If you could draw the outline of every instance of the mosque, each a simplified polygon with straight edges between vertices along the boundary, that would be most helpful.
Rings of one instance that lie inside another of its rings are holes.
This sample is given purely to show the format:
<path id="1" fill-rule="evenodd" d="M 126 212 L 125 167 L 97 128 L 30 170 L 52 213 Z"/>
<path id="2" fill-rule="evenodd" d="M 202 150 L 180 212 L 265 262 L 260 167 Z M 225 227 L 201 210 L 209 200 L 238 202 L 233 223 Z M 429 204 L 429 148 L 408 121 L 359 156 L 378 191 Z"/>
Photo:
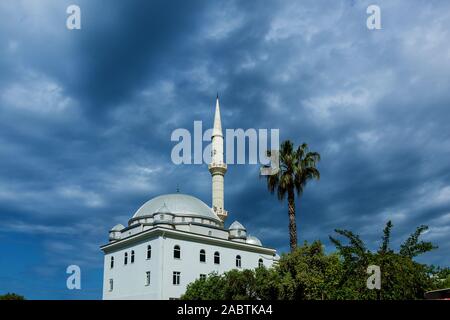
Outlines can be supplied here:
<path id="1" fill-rule="evenodd" d="M 276 250 L 263 246 L 259 239 L 248 234 L 246 228 L 236 220 L 227 227 L 224 226 L 229 213 L 224 209 L 224 177 L 227 171 L 227 166 L 224 162 L 224 140 L 222 131 L 219 101 L 217 96 L 212 137 L 212 159 L 208 167 L 212 180 L 212 203 L 211 207 L 199 199 L 190 195 L 178 193 L 161 195 L 149 200 L 139 208 L 128 222 L 128 226 L 116 225 L 109 232 L 109 243 L 100 247 L 104 254 L 103 299 L 178 299 L 185 291 L 188 284 L 200 278 L 205 278 L 212 272 L 222 273 L 234 269 L 253 269 L 261 266 L 270 267 L 278 258 Z"/>

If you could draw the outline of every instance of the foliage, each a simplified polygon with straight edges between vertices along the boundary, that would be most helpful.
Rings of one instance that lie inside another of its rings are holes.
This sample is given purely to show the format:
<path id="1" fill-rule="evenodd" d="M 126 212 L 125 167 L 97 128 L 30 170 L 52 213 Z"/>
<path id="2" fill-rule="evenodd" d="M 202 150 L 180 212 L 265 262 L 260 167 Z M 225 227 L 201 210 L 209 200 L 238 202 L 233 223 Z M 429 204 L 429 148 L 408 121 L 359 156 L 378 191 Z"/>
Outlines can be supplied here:
<path id="1" fill-rule="evenodd" d="M 383 232 L 382 242 L 378 251 L 373 253 L 368 250 L 362 240 L 351 232 L 346 230 L 335 230 L 335 232 L 347 238 L 348 244 L 344 245 L 338 240 L 330 236 L 330 238 L 343 258 L 344 272 L 342 276 L 340 284 L 342 288 L 352 288 L 347 292 L 352 292 L 350 296 L 343 295 L 342 298 L 361 299 L 422 299 L 425 292 L 433 287 L 433 282 L 429 275 L 429 268 L 425 265 L 415 262 L 412 258 L 436 248 L 429 242 L 419 241 L 419 237 L 428 228 L 425 226 L 421 226 L 402 244 L 398 253 L 389 248 L 391 230 L 393 226 L 389 220 Z M 381 272 L 381 289 L 379 292 L 366 290 L 366 281 L 368 276 L 366 272 L 368 265 L 375 265 L 380 266 Z"/>
<path id="2" fill-rule="evenodd" d="M 309 245 L 305 242 L 302 246 L 290 254 L 286 254 L 282 256 L 276 269 L 282 280 L 280 284 L 280 299 L 325 299 L 330 298 L 331 289 L 337 284 L 335 280 L 341 271 L 341 267 L 338 255 L 334 254 L 328 255 L 325 254 L 323 245 L 320 241 L 316 241 Z"/>
<path id="3" fill-rule="evenodd" d="M 306 242 L 291 253 L 283 254 L 278 262 L 273 268 L 267 269 L 263 267 L 252 270 L 232 270 L 222 275 L 210 274 L 206 280 L 197 280 L 189 285 L 183 299 L 223 300 L 228 299 L 272 300 L 279 299 L 288 300 L 355 299 L 380 299 L 389 300 L 422 299 L 426 291 L 441 288 L 450 287 L 450 269 L 424 265 L 412 260 L 416 256 L 436 248 L 430 242 L 419 241 L 420 235 L 426 230 L 426 226 L 420 226 L 400 247 L 400 251 L 396 252 L 389 247 L 391 232 L 393 225 L 389 220 L 384 229 L 381 244 L 376 252 L 370 252 L 359 236 L 348 230 L 335 230 L 337 235 L 347 240 L 343 241 L 335 237 L 330 237 L 331 241 L 336 247 L 336 252 L 327 254 L 321 242 L 317 241 L 310 244 Z M 381 290 L 369 290 L 366 283 L 368 278 L 367 268 L 370 264 L 380 266 L 381 272 Z"/>
<path id="4" fill-rule="evenodd" d="M 410 237 L 401 245 L 400 252 L 401 256 L 406 256 L 412 258 L 418 255 L 437 248 L 437 247 L 433 246 L 431 242 L 418 241 L 421 234 L 428 230 L 428 226 L 421 225 L 423 226 L 418 227 L 414 233 L 410 235 Z"/>
<path id="5" fill-rule="evenodd" d="M 450 288 L 450 268 L 448 267 L 444 268 L 440 267 L 437 267 L 433 265 L 429 267 L 429 273 L 433 281 L 433 288 L 436 289 L 441 289 Z"/>
<path id="6" fill-rule="evenodd" d="M 235 269 L 220 275 L 216 273 L 212 273 L 205 279 L 199 279 L 188 285 L 186 292 L 181 299 L 190 300 L 254 300 L 258 299 L 267 300 L 272 300 L 278 298 L 278 290 L 277 285 L 280 279 L 273 269 L 268 269 L 261 267 L 254 270 L 247 270 L 239 271 Z"/>
<path id="7" fill-rule="evenodd" d="M 25 300 L 24 296 L 19 295 L 15 293 L 7 293 L 3 295 L 0 295 L 0 300 Z"/>

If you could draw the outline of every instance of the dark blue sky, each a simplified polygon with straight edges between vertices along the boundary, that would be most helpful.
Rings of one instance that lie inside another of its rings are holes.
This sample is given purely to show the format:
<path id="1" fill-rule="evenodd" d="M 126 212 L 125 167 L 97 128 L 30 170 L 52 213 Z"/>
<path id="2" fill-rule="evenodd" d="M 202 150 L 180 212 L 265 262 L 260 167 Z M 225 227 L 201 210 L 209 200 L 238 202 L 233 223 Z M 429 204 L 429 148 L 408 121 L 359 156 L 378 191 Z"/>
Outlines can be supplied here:
<path id="1" fill-rule="evenodd" d="M 0 292 L 13 291 L 32 299 L 101 298 L 102 256 L 99 246 L 107 241 L 108 229 L 118 223 L 125 224 L 142 203 L 154 196 L 175 191 L 177 187 L 210 203 L 210 179 L 206 165 L 175 166 L 171 161 L 171 134 L 177 127 L 192 130 L 195 119 L 212 126 L 215 93 L 220 91 L 223 128 L 280 128 L 281 139 L 291 139 L 297 144 L 305 141 L 322 155 L 320 182 L 311 183 L 298 204 L 299 241 L 321 239 L 332 250 L 328 237 L 335 228 L 348 228 L 361 235 L 371 249 L 378 246 L 384 224 L 390 219 L 394 222 L 393 246 L 397 247 L 418 225 L 427 224 L 431 228 L 424 238 L 434 242 L 440 248 L 419 258 L 422 262 L 450 265 L 450 41 L 450 3 L 436 0 L 372 1 L 157 1 L 10 1 L 0 2 Z M 231 165 L 225 181 L 225 203 L 230 215 L 229 222 L 238 219 L 265 244 L 284 252 L 288 250 L 287 205 L 269 195 L 255 165 Z M 82 11 L 82 30 L 68 31 L 65 26 L 67 5 L 79 4 Z M 373 2 L 381 6 L 382 30 L 371 31 L 366 28 L 366 7 Z M 66 290 L 66 266 L 78 264 L 82 271 L 82 291 Z"/>

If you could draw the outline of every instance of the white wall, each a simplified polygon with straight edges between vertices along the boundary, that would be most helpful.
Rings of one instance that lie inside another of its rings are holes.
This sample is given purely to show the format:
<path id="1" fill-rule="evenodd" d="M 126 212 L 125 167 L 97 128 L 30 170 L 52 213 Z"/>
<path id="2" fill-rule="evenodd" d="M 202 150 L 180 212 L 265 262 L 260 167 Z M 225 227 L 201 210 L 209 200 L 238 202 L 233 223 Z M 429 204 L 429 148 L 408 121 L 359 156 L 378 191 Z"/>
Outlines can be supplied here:
<path id="1" fill-rule="evenodd" d="M 156 299 L 160 298 L 161 286 L 159 271 L 160 266 L 158 264 L 161 259 L 160 241 L 159 237 L 148 241 L 141 242 L 130 247 L 124 248 L 111 253 L 105 254 L 104 263 L 103 299 Z M 151 271 L 151 282 L 149 286 L 146 286 L 146 271 Z M 147 260 L 147 246 L 152 245 L 152 252 L 151 259 Z M 128 251 L 128 264 L 124 266 L 124 253 Z M 131 264 L 131 250 L 135 250 L 135 261 Z M 114 268 L 110 269 L 110 257 L 114 255 Z M 109 292 L 109 279 L 113 279 L 113 291 Z"/>
<path id="2" fill-rule="evenodd" d="M 273 262 L 271 255 L 208 244 L 186 240 L 159 236 L 150 240 L 131 244 L 124 248 L 116 250 L 112 253 L 105 254 L 104 265 L 103 299 L 160 299 L 179 298 L 185 291 L 188 284 L 199 278 L 200 274 L 208 274 L 214 271 L 221 273 L 236 268 L 236 254 L 241 256 L 242 269 L 257 268 L 259 258 L 263 258 L 263 262 L 266 267 L 270 267 Z M 173 285 L 173 271 L 181 271 L 180 285 Z M 181 249 L 181 258 L 176 260 L 173 256 L 174 245 L 179 245 Z M 206 263 L 200 262 L 200 249 L 206 250 Z M 220 254 L 220 265 L 214 264 L 214 254 L 217 250 Z M 146 271 L 151 271 L 151 286 L 146 286 Z M 150 260 L 146 259 L 148 244 L 152 245 L 152 256 Z M 113 291 L 109 292 L 109 279 L 113 279 L 114 283 Z M 135 262 L 131 264 L 131 250 L 135 250 Z M 128 264 L 124 265 L 124 252 L 128 252 Z M 110 256 L 115 258 L 113 270 L 110 267 Z"/>
<path id="3" fill-rule="evenodd" d="M 214 271 L 221 273 L 236 268 L 236 255 L 241 255 L 241 269 L 252 269 L 258 267 L 258 259 L 263 257 L 263 262 L 266 267 L 270 267 L 273 263 L 271 255 L 262 255 L 258 253 L 233 249 L 195 242 L 166 238 L 164 242 L 164 253 L 163 286 L 162 299 L 178 298 L 185 292 L 187 285 L 200 277 L 200 274 L 208 274 Z M 180 287 L 172 285 L 172 276 L 174 271 L 181 271 Z M 178 244 L 181 249 L 181 259 L 173 259 L 173 247 Z M 201 248 L 206 251 L 206 263 L 199 262 Z M 214 264 L 214 254 L 217 250 L 220 254 L 220 265 Z"/>

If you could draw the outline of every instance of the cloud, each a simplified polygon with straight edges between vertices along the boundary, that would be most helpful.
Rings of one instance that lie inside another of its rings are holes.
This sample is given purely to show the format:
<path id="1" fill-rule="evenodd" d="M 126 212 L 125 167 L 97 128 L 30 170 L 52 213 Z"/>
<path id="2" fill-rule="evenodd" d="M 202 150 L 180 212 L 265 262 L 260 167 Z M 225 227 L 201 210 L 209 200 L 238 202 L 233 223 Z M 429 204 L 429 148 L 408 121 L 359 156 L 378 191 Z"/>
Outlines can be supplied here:
<path id="1" fill-rule="evenodd" d="M 3 240 L 32 239 L 36 261 L 18 252 L 17 261 L 34 265 L 39 261 L 41 271 L 51 275 L 73 261 L 85 264 L 89 270 L 102 269 L 102 256 L 98 246 L 106 241 L 108 228 L 118 223 L 125 224 L 142 203 L 159 194 L 173 192 L 177 187 L 210 203 L 210 177 L 205 165 L 177 166 L 171 162 L 171 132 L 179 127 L 192 130 L 194 121 L 201 120 L 205 127 L 212 124 L 215 93 L 220 92 L 223 128 L 253 128 L 280 129 L 281 139 L 291 139 L 297 144 L 305 141 L 322 155 L 320 181 L 310 183 L 297 205 L 299 241 L 321 239 L 330 250 L 328 238 L 335 228 L 348 228 L 358 233 L 372 246 L 377 246 L 384 224 L 390 219 L 394 221 L 393 245 L 398 246 L 418 225 L 428 224 L 431 230 L 425 235 L 441 248 L 423 257 L 425 262 L 447 265 L 450 252 L 448 230 L 450 171 L 449 100 L 450 45 L 448 41 L 449 4 L 441 1 L 413 1 L 405 15 L 405 2 L 380 1 L 383 29 L 372 33 L 365 26 L 369 1 L 274 1 L 267 3 L 229 1 L 225 3 L 194 1 L 174 5 L 159 1 L 110 2 L 106 10 L 101 1 L 81 0 L 82 30 L 70 31 L 65 28 L 66 8 L 71 1 L 25 1 L 0 3 L 0 151 L 0 208 L 3 224 L 1 228 Z M 232 220 L 239 220 L 266 245 L 288 251 L 287 205 L 268 193 L 263 179 L 258 179 L 258 166 L 232 165 L 225 179 L 225 204 Z"/>

